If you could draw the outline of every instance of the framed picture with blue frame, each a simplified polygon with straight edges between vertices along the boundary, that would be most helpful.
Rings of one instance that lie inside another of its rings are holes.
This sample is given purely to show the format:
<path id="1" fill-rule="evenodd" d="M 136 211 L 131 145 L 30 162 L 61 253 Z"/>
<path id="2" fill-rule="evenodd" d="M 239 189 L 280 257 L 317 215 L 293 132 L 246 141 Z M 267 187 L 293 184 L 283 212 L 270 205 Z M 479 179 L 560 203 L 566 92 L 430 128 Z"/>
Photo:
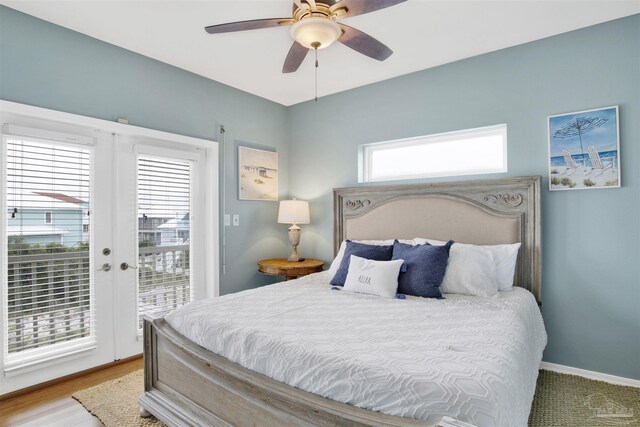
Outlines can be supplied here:
<path id="1" fill-rule="evenodd" d="M 619 125 L 618 105 L 602 108 L 556 115 L 548 117 L 549 161 L 549 187 L 551 191 L 562 190 L 608 188 L 616 188 L 621 187 L 620 162 Z"/>

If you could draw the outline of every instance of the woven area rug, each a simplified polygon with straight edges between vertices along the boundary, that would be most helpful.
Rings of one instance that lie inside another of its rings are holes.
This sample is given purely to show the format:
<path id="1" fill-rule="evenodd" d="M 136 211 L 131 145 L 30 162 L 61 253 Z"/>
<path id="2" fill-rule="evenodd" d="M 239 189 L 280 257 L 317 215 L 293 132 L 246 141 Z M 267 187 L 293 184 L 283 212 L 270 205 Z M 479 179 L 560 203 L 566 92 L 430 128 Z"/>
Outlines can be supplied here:
<path id="1" fill-rule="evenodd" d="M 144 392 L 144 381 L 143 370 L 139 370 L 125 376 L 74 393 L 72 397 L 82 404 L 87 410 L 99 419 L 107 427 L 163 427 L 163 423 L 153 417 L 143 418 L 139 415 L 138 397 Z"/>
<path id="2" fill-rule="evenodd" d="M 580 377 L 541 370 L 538 378 L 536 392 L 529 419 L 529 427 L 592 427 L 621 426 L 640 427 L 640 388 L 619 386 L 599 381 L 594 381 Z"/>
<path id="3" fill-rule="evenodd" d="M 640 427 L 640 388 L 618 386 L 574 376 L 541 370 L 538 379 L 536 392 L 529 420 L 529 427 L 596 427 L 619 426 Z M 139 414 L 138 397 L 143 393 L 143 374 L 141 370 L 125 376 L 76 393 L 72 396 L 77 400 L 90 412 L 99 418 L 106 427 L 130 427 L 165 426 L 154 418 L 141 418 Z"/>

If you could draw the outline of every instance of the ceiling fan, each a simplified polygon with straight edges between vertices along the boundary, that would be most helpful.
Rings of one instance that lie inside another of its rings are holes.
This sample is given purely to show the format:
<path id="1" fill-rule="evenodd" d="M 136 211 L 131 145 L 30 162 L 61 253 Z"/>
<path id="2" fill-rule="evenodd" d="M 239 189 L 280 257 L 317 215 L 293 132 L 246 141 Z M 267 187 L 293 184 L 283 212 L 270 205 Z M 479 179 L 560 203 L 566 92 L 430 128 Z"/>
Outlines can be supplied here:
<path id="1" fill-rule="evenodd" d="M 211 34 L 215 34 L 283 26 L 291 26 L 290 31 L 294 41 L 284 62 L 282 73 L 296 72 L 310 49 L 323 49 L 338 41 L 356 51 L 367 56 L 380 61 L 384 61 L 393 53 L 391 49 L 376 39 L 352 27 L 336 22 L 340 19 L 351 17 L 383 9 L 401 3 L 407 0 L 294 0 L 292 18 L 259 19 L 222 24 L 205 27 L 206 31 Z"/>

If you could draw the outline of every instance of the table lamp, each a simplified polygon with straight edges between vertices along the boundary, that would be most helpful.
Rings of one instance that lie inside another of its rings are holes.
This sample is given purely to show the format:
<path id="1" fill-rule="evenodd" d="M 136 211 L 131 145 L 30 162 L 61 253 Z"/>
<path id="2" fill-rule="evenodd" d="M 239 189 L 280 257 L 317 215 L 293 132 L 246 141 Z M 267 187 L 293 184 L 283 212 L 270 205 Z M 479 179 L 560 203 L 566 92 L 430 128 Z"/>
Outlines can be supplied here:
<path id="1" fill-rule="evenodd" d="M 300 242 L 300 227 L 296 224 L 306 224 L 310 223 L 309 206 L 307 201 L 296 200 L 295 198 L 292 200 L 284 200 L 279 202 L 278 223 L 292 224 L 288 232 L 290 242 L 293 248 L 292 252 L 288 259 L 290 261 L 299 261 L 300 259 L 297 248 Z"/>

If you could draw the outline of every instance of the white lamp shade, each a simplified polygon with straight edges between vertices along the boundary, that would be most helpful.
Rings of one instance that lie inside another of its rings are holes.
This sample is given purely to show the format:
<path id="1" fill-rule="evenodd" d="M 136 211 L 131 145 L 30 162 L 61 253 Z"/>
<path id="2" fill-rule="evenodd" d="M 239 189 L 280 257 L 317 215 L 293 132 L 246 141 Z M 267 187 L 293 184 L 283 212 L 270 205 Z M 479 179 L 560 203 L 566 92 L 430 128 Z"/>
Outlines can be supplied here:
<path id="1" fill-rule="evenodd" d="M 295 200 L 284 200 L 279 203 L 278 223 L 293 224 L 308 224 L 310 221 L 309 206 L 307 201 Z"/>

